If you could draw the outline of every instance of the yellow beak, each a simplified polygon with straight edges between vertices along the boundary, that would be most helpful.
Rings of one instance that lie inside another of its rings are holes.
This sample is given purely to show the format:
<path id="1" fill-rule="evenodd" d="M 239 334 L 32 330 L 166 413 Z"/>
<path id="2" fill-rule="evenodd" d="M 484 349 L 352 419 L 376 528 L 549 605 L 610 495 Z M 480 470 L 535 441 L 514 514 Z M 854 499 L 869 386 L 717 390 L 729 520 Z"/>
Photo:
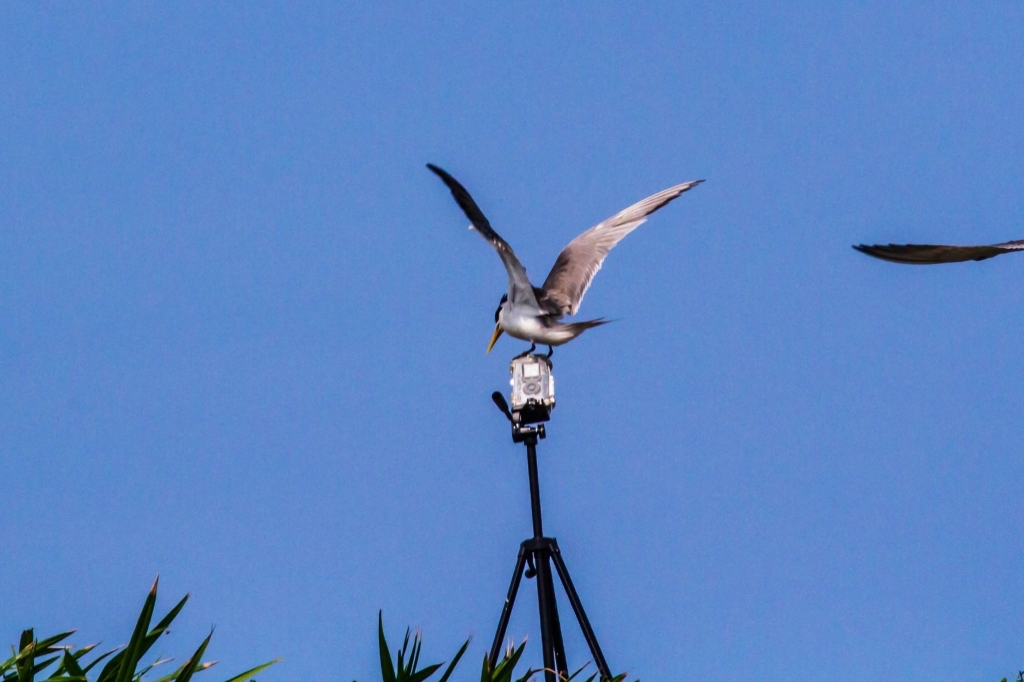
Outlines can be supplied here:
<path id="1" fill-rule="evenodd" d="M 487 353 L 490 353 L 498 338 L 502 335 L 503 331 L 500 326 L 500 324 L 496 324 L 494 332 L 490 340 L 489 344 L 487 348 Z"/>

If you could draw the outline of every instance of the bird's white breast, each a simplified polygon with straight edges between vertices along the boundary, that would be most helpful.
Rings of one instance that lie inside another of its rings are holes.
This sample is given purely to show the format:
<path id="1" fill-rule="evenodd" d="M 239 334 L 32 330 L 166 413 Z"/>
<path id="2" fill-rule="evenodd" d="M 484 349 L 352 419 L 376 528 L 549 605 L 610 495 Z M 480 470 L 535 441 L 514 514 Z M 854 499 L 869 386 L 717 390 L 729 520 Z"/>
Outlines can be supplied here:
<path id="1" fill-rule="evenodd" d="M 573 338 L 573 334 L 564 329 L 562 325 L 558 324 L 551 326 L 544 324 L 544 319 L 538 315 L 538 311 L 534 310 L 519 312 L 515 307 L 510 311 L 504 307 L 499 315 L 499 321 L 505 333 L 513 337 L 533 343 L 555 345 L 559 345 Z"/>

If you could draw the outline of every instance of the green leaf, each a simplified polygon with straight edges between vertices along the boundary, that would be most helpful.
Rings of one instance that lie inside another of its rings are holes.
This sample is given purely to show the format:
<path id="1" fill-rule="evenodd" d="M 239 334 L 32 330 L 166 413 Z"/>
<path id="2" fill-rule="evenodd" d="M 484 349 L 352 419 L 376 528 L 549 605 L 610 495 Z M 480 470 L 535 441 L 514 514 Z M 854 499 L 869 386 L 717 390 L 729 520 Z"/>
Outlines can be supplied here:
<path id="1" fill-rule="evenodd" d="M 590 663 L 588 662 L 579 668 L 574 672 L 568 675 L 565 682 L 569 682 L 578 676 Z M 592 682 L 596 674 L 589 678 L 584 682 Z"/>
<path id="2" fill-rule="evenodd" d="M 156 667 L 171 661 L 174 659 L 166 658 L 158 658 L 157 660 L 144 667 L 140 670 L 137 670 L 134 675 L 133 680 L 139 681 L 147 674 Z"/>
<path id="3" fill-rule="evenodd" d="M 69 651 L 65 651 L 64 658 L 62 666 L 71 676 L 85 678 L 85 673 L 80 666 L 74 654 Z"/>
<path id="4" fill-rule="evenodd" d="M 213 635 L 212 631 L 204 640 L 190 659 L 184 664 L 182 672 L 175 678 L 175 682 L 188 682 L 199 667 L 203 655 Z"/>
<path id="5" fill-rule="evenodd" d="M 489 659 L 485 654 L 481 678 L 481 682 L 511 682 L 512 677 L 512 673 L 523 653 L 526 643 L 525 641 L 517 648 L 509 647 L 501 661 L 499 661 L 495 667 L 491 668 Z M 531 668 L 527 673 L 519 682 L 524 682 L 530 678 L 535 672 Z"/>
<path id="6" fill-rule="evenodd" d="M 140 660 L 166 631 L 171 623 L 182 609 L 190 595 L 186 594 L 146 635 L 138 652 L 137 660 Z M 133 674 L 133 678 L 138 677 L 145 672 Z"/>
<path id="7" fill-rule="evenodd" d="M 16 665 L 17 656 L 16 654 L 8 659 L 4 661 L 0 662 L 0 673 L 3 673 Z"/>
<path id="8" fill-rule="evenodd" d="M 83 656 L 87 654 L 96 648 L 99 644 L 91 644 L 76 650 L 72 651 L 72 656 L 75 658 L 76 662 Z"/>
<path id="9" fill-rule="evenodd" d="M 466 640 L 450 663 L 440 679 L 439 682 L 447 682 L 454 669 L 467 649 L 470 642 L 470 640 Z"/>
<path id="10" fill-rule="evenodd" d="M 12 659 L 5 662 L 0 668 L 0 672 L 14 666 L 17 672 L 16 678 L 21 682 L 32 682 L 37 674 L 43 671 L 61 657 L 66 647 L 53 646 L 70 635 L 75 631 L 60 633 L 40 641 L 34 640 L 34 629 L 29 629 L 22 632 L 19 643 L 19 650 Z M 37 659 L 50 654 L 57 654 L 57 655 L 37 662 Z"/>
<path id="11" fill-rule="evenodd" d="M 382 611 L 379 611 L 379 623 L 378 627 L 379 643 L 379 650 L 382 678 L 383 682 L 397 682 L 396 677 L 395 670 L 392 663 L 389 649 L 386 640 L 383 628 L 382 619 Z"/>
<path id="12" fill-rule="evenodd" d="M 94 660 L 89 663 L 84 669 L 84 671 L 86 674 L 95 666 L 106 658 L 112 654 L 116 653 L 122 647 L 118 647 L 104 653 Z M 103 676 L 101 672 L 100 680 Z M 89 647 L 90 649 L 93 647 Z"/>
<path id="13" fill-rule="evenodd" d="M 190 595 L 186 594 L 158 623 L 146 636 L 143 647 L 140 653 L 140 657 L 147 652 L 160 636 L 164 634 L 169 626 L 180 612 L 187 601 Z"/>
<path id="14" fill-rule="evenodd" d="M 441 664 L 433 664 L 418 671 L 407 670 L 407 673 L 404 677 L 404 682 L 423 682 L 441 667 Z"/>
<path id="15" fill-rule="evenodd" d="M 180 666 L 172 672 L 162 677 L 150 682 L 172 682 L 184 669 L 185 665 L 190 661 L 186 661 L 182 666 Z M 216 664 L 216 661 L 201 663 L 195 672 L 200 672 L 209 668 Z"/>
<path id="16" fill-rule="evenodd" d="M 132 682 L 136 667 L 143 653 L 142 648 L 144 640 L 148 631 L 155 605 L 159 578 L 157 578 L 154 583 L 149 594 L 146 599 L 129 643 L 123 652 L 122 659 L 114 682 Z"/>
<path id="17" fill-rule="evenodd" d="M 278 658 L 262 664 L 233 677 L 225 682 L 243 682 L 252 676 L 283 660 L 283 658 Z"/>
<path id="18" fill-rule="evenodd" d="M 45 653 L 54 653 L 58 651 L 63 651 L 64 647 L 54 647 L 53 645 L 65 639 L 75 633 L 75 629 L 70 631 L 63 632 L 40 641 L 36 643 L 36 654 Z"/>
<path id="19" fill-rule="evenodd" d="M 97 645 L 91 645 L 74 651 L 71 647 L 63 647 L 64 657 L 61 663 L 58 667 L 51 675 L 51 677 L 59 677 L 68 670 L 67 664 L 68 658 L 74 660 L 76 667 L 78 664 L 78 659 L 93 649 Z M 80 674 L 84 676 L 84 671 Z"/>
<path id="20" fill-rule="evenodd" d="M 503 682 L 508 682 L 511 680 L 513 671 L 524 652 L 526 642 L 524 642 L 500 663 L 498 667 L 500 671 L 499 679 Z M 529 679 L 535 673 L 531 668 L 527 673 L 522 680 Z"/>
<path id="21" fill-rule="evenodd" d="M 177 668 L 172 672 L 164 676 L 152 681 L 153 682 L 170 682 L 181 673 L 184 668 L 184 664 Z"/>
<path id="22" fill-rule="evenodd" d="M 33 677 L 35 650 L 34 632 L 31 628 L 22 632 L 19 644 L 19 652 L 16 660 L 17 678 L 18 682 L 33 682 Z"/>
<path id="23" fill-rule="evenodd" d="M 43 670 L 51 665 L 52 663 L 61 658 L 61 656 L 57 655 L 59 656 L 54 656 L 34 664 L 32 671 L 33 676 L 39 673 Z"/>
<path id="24" fill-rule="evenodd" d="M 128 645 L 108 662 L 102 670 L 96 682 L 128 682 L 137 676 L 136 669 L 139 661 L 167 629 L 186 603 L 190 595 L 183 597 L 150 631 L 149 627 L 154 609 L 158 583 L 157 577 L 146 601 L 132 637 Z M 114 649 L 92 662 L 85 669 L 86 673 L 102 659 L 119 650 Z M 128 661 L 127 667 L 123 664 Z"/>

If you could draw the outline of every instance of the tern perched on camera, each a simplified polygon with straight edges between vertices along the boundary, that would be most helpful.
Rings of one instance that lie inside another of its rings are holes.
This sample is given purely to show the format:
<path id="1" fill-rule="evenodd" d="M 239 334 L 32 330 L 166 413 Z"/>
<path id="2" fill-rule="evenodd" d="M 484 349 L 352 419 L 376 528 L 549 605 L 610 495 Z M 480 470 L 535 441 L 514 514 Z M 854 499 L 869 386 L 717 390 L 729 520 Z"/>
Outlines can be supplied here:
<path id="1" fill-rule="evenodd" d="M 471 223 L 470 229 L 474 229 L 489 242 L 501 258 L 508 274 L 508 293 L 502 297 L 495 315 L 495 329 L 487 349 L 488 354 L 503 332 L 522 340 L 531 342 L 531 348 L 521 355 L 532 353 L 538 343 L 549 346 L 548 358 L 552 355 L 554 346 L 561 345 L 577 337 L 586 330 L 607 323 L 603 318 L 566 324 L 559 321 L 563 316 L 576 314 L 585 293 L 610 250 L 629 233 L 646 221 L 646 217 L 704 180 L 696 180 L 670 187 L 635 204 L 577 236 L 561 252 L 542 286 L 538 288 L 532 285 L 524 268 L 508 244 L 491 227 L 489 222 L 465 188 L 444 170 L 432 164 L 427 164 L 428 168 L 442 179 Z"/>
<path id="2" fill-rule="evenodd" d="M 961 246 L 920 244 L 856 245 L 852 247 L 861 252 L 883 260 L 907 264 L 933 264 L 983 260 L 1003 254 L 1024 250 L 1024 239 L 991 245 Z"/>

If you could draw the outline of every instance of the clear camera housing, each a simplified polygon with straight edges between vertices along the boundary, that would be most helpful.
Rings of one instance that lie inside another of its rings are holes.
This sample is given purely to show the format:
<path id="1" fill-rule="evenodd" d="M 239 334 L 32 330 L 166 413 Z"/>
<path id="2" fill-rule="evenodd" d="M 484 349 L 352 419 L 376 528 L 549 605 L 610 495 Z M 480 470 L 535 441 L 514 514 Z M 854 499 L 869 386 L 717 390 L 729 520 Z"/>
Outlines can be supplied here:
<path id="1" fill-rule="evenodd" d="M 546 421 L 550 418 L 550 412 L 555 405 L 554 381 L 549 360 L 545 357 L 531 354 L 513 359 L 510 366 L 512 392 L 511 397 L 511 409 L 514 420 L 524 424 Z"/>

